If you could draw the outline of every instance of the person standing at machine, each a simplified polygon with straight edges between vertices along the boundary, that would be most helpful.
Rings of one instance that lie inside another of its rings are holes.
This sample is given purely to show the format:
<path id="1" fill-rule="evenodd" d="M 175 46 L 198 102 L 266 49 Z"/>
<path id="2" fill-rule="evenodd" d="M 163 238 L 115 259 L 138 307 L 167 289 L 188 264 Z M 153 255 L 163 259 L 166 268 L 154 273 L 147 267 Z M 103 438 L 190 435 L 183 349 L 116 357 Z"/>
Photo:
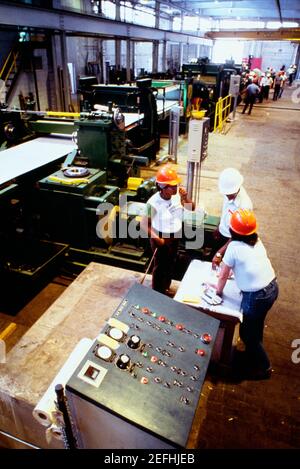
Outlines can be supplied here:
<path id="1" fill-rule="evenodd" d="M 195 206 L 193 202 L 189 199 L 186 190 L 182 187 L 178 187 L 180 180 L 175 169 L 173 169 L 171 165 L 167 164 L 158 170 L 156 177 L 156 183 L 158 191 L 149 199 L 146 205 L 146 214 L 141 221 L 141 229 L 150 236 L 150 242 L 153 255 L 152 288 L 157 291 L 166 294 L 171 284 L 176 260 L 179 241 L 182 236 L 183 209 L 194 210 Z"/>
<path id="2" fill-rule="evenodd" d="M 231 238 L 230 229 L 230 222 L 231 214 L 240 208 L 249 209 L 253 208 L 252 202 L 243 186 L 242 186 L 244 179 L 238 170 L 234 168 L 227 168 L 220 173 L 218 184 L 220 193 L 224 196 L 221 217 L 218 229 L 214 232 L 215 244 L 217 251 L 213 258 L 212 263 L 213 268 L 216 268 L 221 262 Z"/>
<path id="3" fill-rule="evenodd" d="M 252 210 L 239 209 L 231 215 L 230 225 L 231 241 L 226 251 L 216 287 L 216 293 L 221 296 L 232 268 L 236 283 L 242 294 L 241 309 L 243 313 L 243 320 L 240 326 L 240 336 L 245 345 L 245 359 L 243 371 L 246 377 L 254 379 L 265 379 L 270 378 L 272 370 L 269 358 L 263 346 L 263 340 L 264 322 L 267 314 L 278 297 L 279 290 L 274 270 L 269 259 L 265 248 L 257 233 L 257 220 Z"/>

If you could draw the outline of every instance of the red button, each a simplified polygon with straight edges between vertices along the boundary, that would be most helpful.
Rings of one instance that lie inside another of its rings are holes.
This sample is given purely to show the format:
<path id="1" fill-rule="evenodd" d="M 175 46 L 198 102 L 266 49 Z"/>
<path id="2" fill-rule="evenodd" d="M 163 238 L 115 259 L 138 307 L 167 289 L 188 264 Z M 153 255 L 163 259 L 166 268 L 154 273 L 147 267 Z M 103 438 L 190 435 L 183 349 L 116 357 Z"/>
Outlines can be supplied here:
<path id="1" fill-rule="evenodd" d="M 146 377 L 142 377 L 140 381 L 142 385 L 143 384 L 148 384 L 148 379 Z"/>
<path id="2" fill-rule="evenodd" d="M 176 324 L 176 329 L 181 330 L 182 330 L 184 326 L 181 324 Z"/>
<path id="3" fill-rule="evenodd" d="M 158 357 L 154 356 L 151 357 L 151 362 L 156 363 L 158 361 Z"/>
<path id="4" fill-rule="evenodd" d="M 197 355 L 204 356 L 205 355 L 205 351 L 202 349 L 197 349 L 196 351 Z"/>
<path id="5" fill-rule="evenodd" d="M 164 322 L 165 322 L 166 318 L 163 316 L 159 316 L 158 319 L 159 321 Z"/>
<path id="6" fill-rule="evenodd" d="M 151 313 L 150 312 L 149 308 L 145 307 L 144 307 L 141 309 L 142 313 L 147 314 Z"/>

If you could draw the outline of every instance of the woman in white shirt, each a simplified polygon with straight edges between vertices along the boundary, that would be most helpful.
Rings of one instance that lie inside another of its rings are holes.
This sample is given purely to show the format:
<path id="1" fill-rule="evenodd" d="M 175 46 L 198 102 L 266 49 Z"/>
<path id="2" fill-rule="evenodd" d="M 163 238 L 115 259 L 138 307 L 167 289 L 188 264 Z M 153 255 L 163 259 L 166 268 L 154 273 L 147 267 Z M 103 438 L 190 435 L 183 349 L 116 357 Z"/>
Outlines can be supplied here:
<path id="1" fill-rule="evenodd" d="M 245 354 L 249 377 L 260 379 L 270 378 L 271 374 L 271 365 L 267 354 L 263 346 L 263 339 L 264 321 L 267 313 L 270 309 L 278 296 L 278 287 L 274 270 L 268 257 L 264 246 L 257 234 L 257 225 L 255 215 L 251 210 L 239 209 L 231 215 L 230 225 L 231 241 L 228 246 L 225 254 L 217 286 L 217 294 L 221 296 L 231 270 L 234 272 L 236 283 L 242 294 L 241 308 L 243 313 L 243 321 L 240 327 L 240 336 L 246 347 Z"/>

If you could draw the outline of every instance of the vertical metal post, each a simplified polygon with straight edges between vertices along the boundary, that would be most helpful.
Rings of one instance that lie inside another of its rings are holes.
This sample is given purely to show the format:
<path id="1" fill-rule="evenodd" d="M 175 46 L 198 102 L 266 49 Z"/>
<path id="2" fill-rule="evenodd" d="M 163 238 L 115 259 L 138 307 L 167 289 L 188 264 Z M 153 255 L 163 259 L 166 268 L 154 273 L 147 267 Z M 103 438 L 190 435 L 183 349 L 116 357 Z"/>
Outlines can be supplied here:
<path id="1" fill-rule="evenodd" d="M 173 159 L 176 164 L 177 162 L 178 140 L 179 135 L 180 113 L 180 108 L 179 106 L 175 106 L 171 109 L 169 119 L 169 141 L 168 150 L 169 156 Z"/>
<path id="2" fill-rule="evenodd" d="M 131 43 L 130 39 L 127 39 L 126 42 L 126 78 L 127 82 L 130 82 L 131 80 Z"/>
<path id="3" fill-rule="evenodd" d="M 69 75 L 67 63 L 68 63 L 67 51 L 66 38 L 66 33 L 61 31 L 60 35 L 61 47 L 62 68 L 63 74 L 62 79 L 63 85 L 64 103 L 64 107 L 63 111 L 69 111 L 69 105 L 71 104 L 70 93 Z"/>

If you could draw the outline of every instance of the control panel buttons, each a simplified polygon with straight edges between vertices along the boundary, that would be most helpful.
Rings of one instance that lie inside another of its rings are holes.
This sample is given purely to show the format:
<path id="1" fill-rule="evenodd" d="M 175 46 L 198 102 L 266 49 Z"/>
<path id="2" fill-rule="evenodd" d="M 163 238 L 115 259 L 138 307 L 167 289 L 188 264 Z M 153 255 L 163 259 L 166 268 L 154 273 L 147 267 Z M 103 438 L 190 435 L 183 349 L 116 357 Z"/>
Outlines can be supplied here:
<path id="1" fill-rule="evenodd" d="M 136 335 L 132 335 L 129 339 L 127 343 L 128 347 L 130 347 L 132 349 L 136 349 L 141 345 L 141 341 L 140 337 Z"/>
<path id="2" fill-rule="evenodd" d="M 177 330 L 183 330 L 184 326 L 181 324 L 176 324 L 176 326 L 175 326 Z"/>
<path id="3" fill-rule="evenodd" d="M 124 335 L 123 331 L 119 329 L 115 328 L 112 328 L 108 331 L 108 335 L 113 339 L 117 341 L 121 341 L 123 339 Z"/>
<path id="4" fill-rule="evenodd" d="M 159 358 L 158 360 L 158 357 L 153 355 L 151 358 L 151 362 L 154 363 L 158 362 Z"/>
<path id="5" fill-rule="evenodd" d="M 180 399 L 181 402 L 187 405 L 191 404 L 190 403 L 189 399 L 185 396 L 181 396 Z"/>
<path id="6" fill-rule="evenodd" d="M 146 370 L 147 372 L 152 373 L 153 372 L 153 368 L 149 366 L 146 368 Z"/>
<path id="7" fill-rule="evenodd" d="M 155 377 L 154 380 L 155 383 L 161 383 L 162 381 L 160 377 Z"/>
<path id="8" fill-rule="evenodd" d="M 111 349 L 109 347 L 105 346 L 100 346 L 96 348 L 95 354 L 96 356 L 105 361 L 110 361 L 112 357 L 113 353 Z"/>
<path id="9" fill-rule="evenodd" d="M 148 378 L 144 377 L 142 377 L 140 381 L 142 385 L 143 384 L 148 384 L 148 380 L 149 382 Z"/>
<path id="10" fill-rule="evenodd" d="M 145 307 L 144 306 L 141 310 L 142 313 L 146 314 L 150 314 L 150 312 L 149 308 Z"/>
<path id="11" fill-rule="evenodd" d="M 161 316 L 158 317 L 158 320 L 162 322 L 165 322 L 166 320 L 166 318 L 165 317 L 161 315 Z"/>
<path id="12" fill-rule="evenodd" d="M 202 349 L 196 349 L 196 354 L 200 356 L 205 356 L 205 351 Z"/>
<path id="13" fill-rule="evenodd" d="M 200 338 L 203 343 L 208 344 L 211 342 L 212 338 L 213 337 L 209 334 L 207 333 L 203 333 L 205 334 L 202 334 Z"/>
<path id="14" fill-rule="evenodd" d="M 116 363 L 116 364 L 121 370 L 125 370 L 129 368 L 130 362 L 130 357 L 128 355 L 124 354 L 123 354 L 121 355 L 120 355 Z"/>

